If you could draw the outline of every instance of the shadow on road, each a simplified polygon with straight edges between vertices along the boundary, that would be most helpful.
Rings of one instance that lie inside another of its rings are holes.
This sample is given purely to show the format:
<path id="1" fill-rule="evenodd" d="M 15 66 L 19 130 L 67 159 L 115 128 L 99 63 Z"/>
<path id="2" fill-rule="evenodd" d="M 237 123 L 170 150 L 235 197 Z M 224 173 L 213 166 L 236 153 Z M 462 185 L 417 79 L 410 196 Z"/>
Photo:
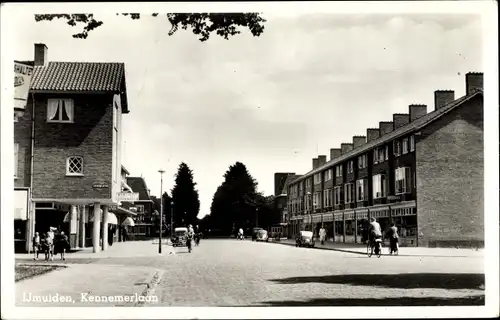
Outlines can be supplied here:
<path id="1" fill-rule="evenodd" d="M 272 279 L 271 281 L 283 284 L 318 283 L 335 284 L 348 284 L 352 285 L 376 287 L 409 289 L 416 288 L 460 289 L 479 289 L 484 288 L 485 282 L 485 278 L 484 274 L 455 274 L 433 273 L 410 273 L 406 274 L 356 274 L 334 275 L 303 277 L 295 277 L 279 279 Z"/>
<path id="2" fill-rule="evenodd" d="M 256 306 L 291 307 L 296 306 L 365 306 L 369 307 L 376 306 L 384 306 L 388 307 L 393 306 L 478 306 L 485 305 L 485 295 L 466 297 L 454 298 L 429 297 L 421 298 L 403 297 L 399 298 L 387 298 L 377 299 L 373 298 L 367 299 L 347 299 L 343 298 L 335 299 L 313 299 L 302 301 L 273 301 L 261 302 L 260 305 L 253 305 Z"/>

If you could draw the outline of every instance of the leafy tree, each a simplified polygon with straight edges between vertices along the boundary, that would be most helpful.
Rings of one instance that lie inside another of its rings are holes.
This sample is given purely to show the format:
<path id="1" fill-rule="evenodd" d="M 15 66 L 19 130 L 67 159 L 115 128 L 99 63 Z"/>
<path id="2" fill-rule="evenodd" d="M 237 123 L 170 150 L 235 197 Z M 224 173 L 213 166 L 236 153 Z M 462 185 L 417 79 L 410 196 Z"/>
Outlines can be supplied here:
<path id="1" fill-rule="evenodd" d="M 218 188 L 213 197 L 209 221 L 212 229 L 220 230 L 222 234 L 227 235 L 239 228 L 247 229 L 254 223 L 255 207 L 257 194 L 256 190 L 258 185 L 256 181 L 250 174 L 244 164 L 237 161 L 234 165 L 231 165 L 224 175 L 224 181 Z"/>
<path id="2" fill-rule="evenodd" d="M 200 41 L 207 41 L 213 32 L 227 40 L 232 36 L 242 33 L 238 27 L 248 28 L 253 36 L 259 36 L 263 33 L 266 20 L 262 18 L 259 13 L 167 13 L 163 16 L 169 21 L 171 28 L 168 33 L 169 36 L 173 35 L 180 29 L 187 30 L 189 26 L 193 33 L 198 36 Z M 56 18 L 66 20 L 69 26 L 74 27 L 78 25 L 83 26 L 82 31 L 73 34 L 73 38 L 86 39 L 91 31 L 101 26 L 104 22 L 95 18 L 93 14 L 35 14 L 35 21 L 51 21 Z M 139 20 L 142 14 L 136 13 L 117 13 L 117 15 L 121 15 L 129 17 L 133 20 Z M 159 13 L 153 13 L 152 17 L 158 17 Z"/>
<path id="3" fill-rule="evenodd" d="M 172 193 L 174 220 L 174 227 L 185 226 L 189 224 L 196 225 L 198 222 L 198 216 L 200 207 L 199 194 L 195 187 L 197 185 L 193 180 L 193 174 L 191 169 L 183 161 L 179 166 L 178 171 L 176 175 L 174 188 L 172 189 Z"/>

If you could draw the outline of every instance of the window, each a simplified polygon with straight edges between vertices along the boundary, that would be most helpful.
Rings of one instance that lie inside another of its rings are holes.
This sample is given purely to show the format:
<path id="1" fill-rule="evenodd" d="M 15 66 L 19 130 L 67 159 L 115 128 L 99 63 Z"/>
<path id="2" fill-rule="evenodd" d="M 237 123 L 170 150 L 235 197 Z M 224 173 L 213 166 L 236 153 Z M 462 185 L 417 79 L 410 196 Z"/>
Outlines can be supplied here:
<path id="1" fill-rule="evenodd" d="M 19 145 L 20 144 L 16 143 L 14 145 L 14 178 L 17 178 L 18 172 L 19 154 Z"/>
<path id="2" fill-rule="evenodd" d="M 319 192 L 315 192 L 313 195 L 313 207 L 315 210 L 319 208 L 321 203 L 321 199 L 320 199 L 321 197 Z"/>
<path id="3" fill-rule="evenodd" d="M 74 122 L 74 104 L 72 99 L 48 99 L 47 106 L 47 122 L 71 123 Z"/>
<path id="4" fill-rule="evenodd" d="M 321 173 L 318 173 L 314 175 L 314 184 L 317 184 L 321 183 Z"/>
<path id="5" fill-rule="evenodd" d="M 337 206 L 338 206 L 342 204 L 344 199 L 343 198 L 343 193 L 342 186 L 339 186 L 334 188 L 334 205 Z"/>
<path id="6" fill-rule="evenodd" d="M 342 177 L 342 167 L 343 166 L 340 165 L 336 166 L 336 177 Z"/>
<path id="7" fill-rule="evenodd" d="M 301 195 L 302 194 L 304 185 L 304 183 L 302 180 L 299 185 L 300 191 Z"/>
<path id="8" fill-rule="evenodd" d="M 400 167 L 402 168 L 397 168 L 395 171 L 395 186 L 396 194 L 400 194 L 409 193 L 411 192 L 411 169 L 408 167 Z"/>
<path id="9" fill-rule="evenodd" d="M 354 184 L 350 183 L 349 184 L 345 184 L 345 192 L 344 194 L 345 198 L 345 202 L 346 204 L 354 202 Z"/>
<path id="10" fill-rule="evenodd" d="M 385 161 L 389 160 L 389 148 L 387 144 L 385 147 Z"/>
<path id="11" fill-rule="evenodd" d="M 394 145 L 394 155 L 396 156 L 400 156 L 401 154 L 401 146 L 400 141 L 396 140 L 395 139 L 393 143 Z"/>
<path id="12" fill-rule="evenodd" d="M 409 139 L 410 141 L 410 151 L 413 152 L 415 150 L 415 146 L 414 135 L 411 135 Z"/>
<path id="13" fill-rule="evenodd" d="M 356 195 L 356 199 L 358 202 L 368 200 L 368 180 L 366 179 L 360 179 L 356 181 L 356 191 L 357 189 Z"/>
<path id="14" fill-rule="evenodd" d="M 324 181 L 328 181 L 332 179 L 332 169 L 329 169 L 325 171 L 324 174 Z"/>
<path id="15" fill-rule="evenodd" d="M 352 160 L 350 161 L 349 161 L 347 165 L 347 169 L 348 173 L 353 173 L 354 161 Z"/>
<path id="16" fill-rule="evenodd" d="M 324 203 L 324 207 L 327 208 L 331 207 L 332 205 L 331 189 L 328 189 L 324 190 L 324 197 L 323 195 Z"/>
<path id="17" fill-rule="evenodd" d="M 144 205 L 136 205 L 137 211 L 137 213 L 144 213 Z"/>
<path id="18" fill-rule="evenodd" d="M 408 152 L 408 139 L 406 138 L 405 137 L 402 141 L 402 154 L 407 154 Z"/>
<path id="19" fill-rule="evenodd" d="M 378 174 L 373 176 L 373 199 L 384 198 L 387 196 L 387 181 L 386 176 L 382 174 Z"/>
<path id="20" fill-rule="evenodd" d="M 309 179 L 306 179 L 306 188 L 311 186 L 311 178 L 307 178 Z"/>
<path id="21" fill-rule="evenodd" d="M 79 176 L 83 175 L 83 157 L 77 156 L 67 157 L 66 170 L 66 175 Z"/>
<path id="22" fill-rule="evenodd" d="M 360 169 L 367 168 L 367 154 L 365 154 L 358 157 L 358 168 Z"/>
<path id="23" fill-rule="evenodd" d="M 381 163 L 388 159 L 388 146 L 382 147 L 382 146 L 374 149 L 373 158 L 374 156 L 374 164 Z"/>

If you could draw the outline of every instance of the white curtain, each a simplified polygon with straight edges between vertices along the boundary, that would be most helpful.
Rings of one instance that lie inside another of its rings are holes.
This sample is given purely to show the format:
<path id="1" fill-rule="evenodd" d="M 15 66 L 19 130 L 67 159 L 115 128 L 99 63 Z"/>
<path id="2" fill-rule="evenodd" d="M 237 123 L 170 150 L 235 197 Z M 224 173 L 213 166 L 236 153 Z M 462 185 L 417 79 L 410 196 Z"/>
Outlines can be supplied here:
<path id="1" fill-rule="evenodd" d="M 74 112 L 74 104 L 72 99 L 63 99 L 65 109 L 67 116 L 68 114 L 69 120 L 69 121 L 73 122 Z"/>
<path id="2" fill-rule="evenodd" d="M 57 113 L 58 112 L 59 100 L 55 99 L 49 99 L 48 101 L 47 116 L 47 120 L 53 120 Z"/>

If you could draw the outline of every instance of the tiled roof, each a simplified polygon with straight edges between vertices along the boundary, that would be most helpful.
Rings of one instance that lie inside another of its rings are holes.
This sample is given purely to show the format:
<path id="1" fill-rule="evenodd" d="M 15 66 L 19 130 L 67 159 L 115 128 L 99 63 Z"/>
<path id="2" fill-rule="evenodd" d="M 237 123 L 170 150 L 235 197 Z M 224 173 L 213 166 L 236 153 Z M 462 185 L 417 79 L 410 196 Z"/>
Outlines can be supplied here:
<path id="1" fill-rule="evenodd" d="M 412 122 L 365 144 L 344 154 L 337 158 L 330 160 L 325 164 L 313 170 L 312 170 L 298 178 L 296 180 L 301 181 L 311 176 L 328 168 L 330 168 L 350 158 L 360 155 L 369 150 L 380 145 L 387 143 L 387 142 L 405 135 L 411 132 L 422 128 L 459 106 L 478 95 L 482 95 L 484 91 L 480 90 L 475 91 L 475 92 L 460 98 L 439 109 L 433 111 L 417 119 Z"/>
<path id="2" fill-rule="evenodd" d="M 133 191 L 139 193 L 139 200 L 151 200 L 149 196 L 148 189 L 145 181 L 144 178 L 140 177 L 127 177 L 127 184 L 131 187 Z"/>
<path id="3" fill-rule="evenodd" d="M 114 92 L 120 92 L 122 87 L 122 82 L 124 79 L 124 63 L 104 63 L 82 62 L 50 62 L 45 66 L 35 66 L 31 86 L 32 90 L 69 91 L 91 91 Z"/>

